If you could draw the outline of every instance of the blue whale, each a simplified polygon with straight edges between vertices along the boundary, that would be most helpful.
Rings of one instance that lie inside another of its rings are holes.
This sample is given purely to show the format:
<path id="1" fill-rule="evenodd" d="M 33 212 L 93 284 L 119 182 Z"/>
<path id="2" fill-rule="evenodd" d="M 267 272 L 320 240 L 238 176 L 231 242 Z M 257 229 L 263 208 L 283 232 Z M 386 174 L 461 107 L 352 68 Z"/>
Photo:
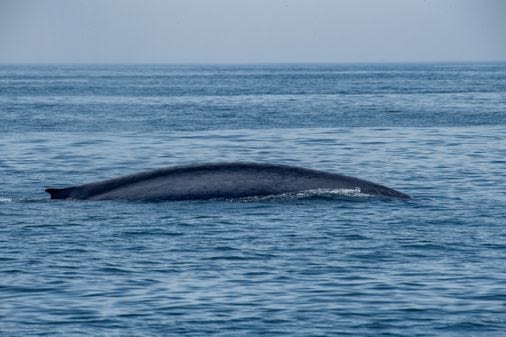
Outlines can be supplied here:
<path id="1" fill-rule="evenodd" d="M 99 200 L 113 200 L 152 201 L 177 200 L 231 199 L 261 196 L 267 196 L 318 190 L 354 190 L 366 195 L 402 198 L 409 198 L 408 195 L 387 187 L 361 179 L 338 174 L 285 165 L 235 162 L 229 163 L 211 163 L 169 167 L 123 176 L 117 178 L 64 188 L 49 188 L 45 190 L 54 199 Z"/>

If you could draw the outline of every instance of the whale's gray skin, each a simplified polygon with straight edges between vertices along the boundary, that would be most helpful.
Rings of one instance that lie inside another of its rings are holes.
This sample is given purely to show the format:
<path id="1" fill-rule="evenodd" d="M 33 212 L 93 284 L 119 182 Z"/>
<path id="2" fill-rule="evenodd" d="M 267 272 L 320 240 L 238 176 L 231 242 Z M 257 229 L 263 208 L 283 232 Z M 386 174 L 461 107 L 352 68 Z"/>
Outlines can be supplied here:
<path id="1" fill-rule="evenodd" d="M 110 200 L 114 199 L 125 200 L 153 201 L 174 200 L 190 200 L 222 198 L 227 199 L 274 195 L 320 189 L 360 189 L 360 192 L 369 195 L 403 198 L 409 198 L 409 196 L 400 192 L 381 185 L 348 176 L 291 166 L 284 165 L 232 162 L 234 163 L 213 163 L 171 167 L 133 174 L 112 179 L 76 186 L 58 189 L 46 189 L 53 199 L 102 200 Z"/>

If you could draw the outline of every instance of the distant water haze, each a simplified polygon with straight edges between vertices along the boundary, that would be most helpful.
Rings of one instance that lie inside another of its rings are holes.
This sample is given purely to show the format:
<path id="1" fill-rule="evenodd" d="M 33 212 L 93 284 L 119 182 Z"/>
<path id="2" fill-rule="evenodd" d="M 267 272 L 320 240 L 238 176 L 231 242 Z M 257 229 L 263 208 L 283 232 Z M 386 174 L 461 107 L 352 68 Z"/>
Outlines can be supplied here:
<path id="1" fill-rule="evenodd" d="M 265 0 L 245 1 L 223 0 L 208 1 L 202 0 L 145 1 L 135 0 L 91 0 L 81 1 L 47 0 L 36 1 L 20 0 L 3 0 L 0 4 L 0 63 L 214 63 L 313 62 L 425 62 L 450 61 L 506 61 L 506 0 L 445 0 L 441 1 L 367 0 L 341 1 Z"/>

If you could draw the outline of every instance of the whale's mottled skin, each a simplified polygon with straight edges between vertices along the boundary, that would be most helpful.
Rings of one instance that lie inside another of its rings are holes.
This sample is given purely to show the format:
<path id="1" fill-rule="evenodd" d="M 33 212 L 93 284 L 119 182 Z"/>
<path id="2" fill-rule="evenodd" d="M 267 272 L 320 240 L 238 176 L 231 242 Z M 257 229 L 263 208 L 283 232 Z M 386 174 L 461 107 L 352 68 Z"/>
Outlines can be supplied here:
<path id="1" fill-rule="evenodd" d="M 410 198 L 406 194 L 378 184 L 352 177 L 297 167 L 284 165 L 232 162 L 234 163 L 212 163 L 169 167 L 76 186 L 58 189 L 46 189 L 53 199 L 102 200 L 127 200 L 152 201 L 175 200 L 192 200 L 222 198 L 228 199 L 272 195 L 321 189 L 359 189 L 361 193 L 369 195 L 403 198 Z"/>

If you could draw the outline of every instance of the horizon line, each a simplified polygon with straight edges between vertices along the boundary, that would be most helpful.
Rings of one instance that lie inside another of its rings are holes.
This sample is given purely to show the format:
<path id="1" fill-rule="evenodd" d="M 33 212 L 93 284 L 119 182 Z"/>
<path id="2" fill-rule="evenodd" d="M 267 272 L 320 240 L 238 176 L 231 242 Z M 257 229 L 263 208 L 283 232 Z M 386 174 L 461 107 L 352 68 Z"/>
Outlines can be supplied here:
<path id="1" fill-rule="evenodd" d="M 397 64 L 469 64 L 506 63 L 506 59 L 492 59 L 488 60 L 441 60 L 425 61 L 421 60 L 405 61 L 243 61 L 239 61 L 221 62 L 223 61 L 199 62 L 190 61 L 188 62 L 145 62 L 141 61 L 137 62 L 123 61 L 114 62 L 108 61 L 95 62 L 97 61 L 70 62 L 68 61 L 56 62 L 0 62 L 0 65 L 196 65 L 194 66 L 203 65 L 294 65 L 298 64 L 315 65 L 355 65 L 376 64 L 380 65 Z"/>

